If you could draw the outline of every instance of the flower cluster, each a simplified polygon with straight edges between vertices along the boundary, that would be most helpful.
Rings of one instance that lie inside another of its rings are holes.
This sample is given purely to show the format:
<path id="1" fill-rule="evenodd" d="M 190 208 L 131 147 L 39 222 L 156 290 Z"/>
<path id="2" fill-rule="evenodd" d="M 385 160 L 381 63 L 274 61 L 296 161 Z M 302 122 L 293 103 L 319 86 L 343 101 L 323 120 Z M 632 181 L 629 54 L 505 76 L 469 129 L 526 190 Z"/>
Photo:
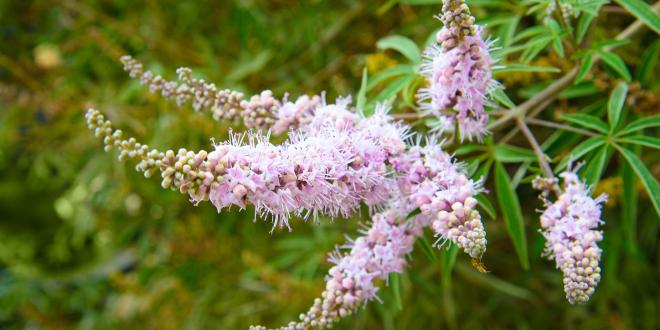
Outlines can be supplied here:
<path id="1" fill-rule="evenodd" d="M 345 248 L 350 251 L 344 254 L 339 250 L 330 256 L 330 261 L 335 265 L 330 269 L 326 284 L 326 288 L 307 313 L 301 314 L 299 322 L 291 322 L 280 329 L 306 329 L 310 327 L 326 328 L 342 318 L 352 314 L 360 307 L 366 303 L 377 298 L 378 287 L 375 282 L 379 280 L 387 280 L 390 273 L 402 273 L 407 263 L 405 256 L 411 252 L 416 238 L 422 234 L 422 226 L 414 219 L 403 222 L 401 214 L 393 209 L 374 215 L 369 229 L 360 233 L 364 234 L 352 241 Z M 256 330 L 267 329 L 261 326 L 255 326 L 250 328 Z"/>
<path id="2" fill-rule="evenodd" d="M 322 214 L 334 217 L 347 217 L 363 203 L 371 207 L 375 207 L 387 200 L 396 182 L 388 174 L 387 163 L 390 158 L 405 151 L 406 127 L 391 122 L 385 108 L 381 108 L 373 117 L 363 118 L 347 109 L 350 101 L 341 99 L 337 104 L 321 106 L 304 130 L 294 131 L 283 145 L 274 145 L 269 142 L 267 134 L 253 133 L 232 136 L 228 142 L 217 144 L 211 153 L 204 151 L 194 152 L 181 149 L 176 154 L 170 150 L 163 152 L 152 150 L 132 139 L 122 140 L 122 131 L 113 130 L 110 123 L 97 110 L 91 109 L 87 113 L 88 126 L 96 132 L 97 137 L 103 138 L 107 150 L 114 147 L 120 149 L 120 159 L 135 158 L 140 160 L 137 169 L 149 177 L 159 170 L 163 178 L 162 184 L 164 188 L 173 188 L 190 195 L 195 202 L 210 200 L 219 210 L 234 205 L 244 208 L 248 204 L 254 205 L 258 215 L 272 215 L 275 225 L 287 226 L 290 213 L 305 218 Z"/>
<path id="3" fill-rule="evenodd" d="M 299 128 L 309 121 L 314 111 L 325 103 L 320 96 L 301 96 L 294 102 L 276 99 L 270 90 L 263 91 L 246 99 L 243 93 L 226 89 L 220 90 L 212 83 L 208 83 L 201 79 L 192 78 L 192 69 L 183 67 L 176 70 L 179 82 L 166 80 L 161 76 L 145 70 L 142 63 L 127 55 L 120 58 L 125 70 L 133 78 L 138 78 L 142 85 L 147 85 L 152 93 L 160 92 L 163 97 L 175 101 L 180 106 L 190 101 L 196 111 L 209 110 L 215 120 L 233 122 L 241 119 L 245 127 L 266 130 L 271 128 L 274 133 L 279 134 L 291 129 Z"/>
<path id="4" fill-rule="evenodd" d="M 412 146 L 408 152 L 393 160 L 393 166 L 400 175 L 398 179 L 399 188 L 411 205 L 418 207 L 423 214 L 431 216 L 433 220 L 432 226 L 440 240 L 448 240 L 454 243 L 473 258 L 480 260 L 486 249 L 485 231 L 479 214 L 475 209 L 477 202 L 473 197 L 478 191 L 479 184 L 468 178 L 464 173 L 459 165 L 455 163 L 451 156 L 442 150 L 441 146 L 433 140 L 428 140 L 425 146 Z"/>
<path id="5" fill-rule="evenodd" d="M 576 172 L 568 171 L 561 174 L 563 181 L 563 190 L 554 204 L 546 200 L 546 208 L 540 217 L 543 235 L 546 239 L 546 252 L 550 259 L 554 259 L 564 275 L 564 288 L 568 302 L 582 304 L 587 302 L 594 291 L 600 279 L 600 270 L 599 263 L 601 255 L 601 250 L 597 244 L 603 237 L 602 232 L 597 230 L 599 225 L 603 223 L 601 219 L 601 203 L 606 202 L 607 196 L 602 195 L 594 199 L 590 196 L 590 192 L 584 183 L 580 182 Z"/>
<path id="6" fill-rule="evenodd" d="M 475 25 L 474 21 L 464 0 L 445 0 L 443 7 L 443 13 L 438 18 L 444 23 L 444 27 L 437 34 L 437 43 L 426 50 L 424 62 L 421 69 L 428 81 L 428 86 L 420 91 L 419 98 L 422 103 L 422 109 L 440 119 L 438 129 L 442 131 L 452 131 L 457 126 L 461 139 L 467 138 L 480 140 L 487 132 L 486 127 L 488 116 L 484 108 L 487 103 L 488 94 L 498 85 L 492 78 L 492 70 L 493 60 L 489 52 L 489 45 L 482 37 L 482 27 Z"/>

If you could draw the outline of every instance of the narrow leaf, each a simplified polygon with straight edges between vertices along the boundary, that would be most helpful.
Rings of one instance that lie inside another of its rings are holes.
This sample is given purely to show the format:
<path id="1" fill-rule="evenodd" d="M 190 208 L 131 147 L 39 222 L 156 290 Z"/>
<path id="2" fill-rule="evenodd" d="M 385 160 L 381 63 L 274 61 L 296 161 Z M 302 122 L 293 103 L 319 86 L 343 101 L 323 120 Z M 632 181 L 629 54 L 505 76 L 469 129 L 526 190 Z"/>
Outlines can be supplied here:
<path id="1" fill-rule="evenodd" d="M 585 54 L 585 55 L 581 64 L 579 68 L 579 70 L 575 80 L 575 84 L 582 82 L 593 66 L 594 62 L 594 58 L 593 53 L 594 52 L 590 51 Z"/>
<path id="2" fill-rule="evenodd" d="M 618 142 L 625 143 L 635 144 L 656 149 L 660 149 L 660 139 L 658 138 L 642 135 L 631 136 L 617 139 Z"/>
<path id="3" fill-rule="evenodd" d="M 597 15 L 593 15 L 586 13 L 584 13 L 580 18 L 578 22 L 578 25 L 576 31 L 576 35 L 577 41 L 578 43 L 582 43 L 582 41 L 588 30 L 591 24 L 591 23 L 596 16 Z"/>
<path id="4" fill-rule="evenodd" d="M 492 70 L 493 74 L 507 73 L 514 72 L 540 72 L 557 73 L 562 71 L 556 67 L 544 66 L 536 66 L 520 64 L 508 64 L 508 65 L 497 67 Z"/>
<path id="5" fill-rule="evenodd" d="M 601 148 L 587 164 L 583 171 L 583 177 L 589 185 L 593 185 L 597 184 L 600 179 L 605 168 L 611 155 L 610 148 L 607 144 Z"/>
<path id="6" fill-rule="evenodd" d="M 478 207 L 485 211 L 488 216 L 492 219 L 496 219 L 497 217 L 496 212 L 494 207 L 488 198 L 482 193 L 478 194 L 475 198 L 478 202 Z"/>
<path id="7" fill-rule="evenodd" d="M 617 133 L 617 136 L 621 136 L 625 135 L 641 130 L 648 128 L 655 127 L 660 127 L 660 115 L 653 115 L 655 116 L 644 117 L 637 120 L 627 125 L 624 129 Z"/>
<path id="8" fill-rule="evenodd" d="M 569 163 L 578 161 L 582 157 L 589 152 L 603 145 L 606 141 L 605 137 L 598 136 L 596 137 L 592 137 L 582 142 L 570 151 L 570 154 L 558 165 L 558 171 L 564 169 Z"/>
<path id="9" fill-rule="evenodd" d="M 519 259 L 522 269 L 529 270 L 529 263 L 526 237 L 521 208 L 518 198 L 513 188 L 506 170 L 500 162 L 496 162 L 495 167 L 495 188 L 500 207 L 503 214 L 508 233 L 511 238 Z"/>
<path id="10" fill-rule="evenodd" d="M 403 306 L 402 305 L 401 291 L 400 274 L 398 273 L 390 273 L 389 280 L 389 284 L 392 288 L 393 293 L 396 306 L 398 310 L 402 310 Z"/>
<path id="11" fill-rule="evenodd" d="M 629 11 L 629 12 L 642 21 L 658 34 L 660 34 L 660 16 L 658 16 L 648 4 L 641 0 L 615 0 L 616 4 L 617 3 Z"/>
<path id="12" fill-rule="evenodd" d="M 637 251 L 637 240 L 636 236 L 637 228 L 637 215 L 638 193 L 636 185 L 635 175 L 630 165 L 626 162 L 622 162 L 620 168 L 620 175 L 622 179 L 622 193 L 621 197 L 622 217 L 622 225 L 626 243 L 629 250 L 632 251 Z"/>
<path id="13" fill-rule="evenodd" d="M 509 145 L 503 144 L 496 144 L 494 150 L 494 156 L 497 161 L 504 163 L 515 163 L 527 161 L 534 161 L 537 159 L 535 154 L 531 150 Z"/>
<path id="14" fill-rule="evenodd" d="M 656 39 L 652 46 L 645 50 L 642 55 L 638 66 L 636 72 L 636 76 L 637 80 L 645 86 L 653 82 L 651 79 L 653 76 L 655 68 L 660 57 L 660 39 Z"/>
<path id="15" fill-rule="evenodd" d="M 578 113 L 576 114 L 565 114 L 561 116 L 562 119 L 575 124 L 607 134 L 609 130 L 609 128 L 607 124 L 603 122 L 598 118 L 590 115 Z"/>
<path id="16" fill-rule="evenodd" d="M 621 115 L 628 91 L 628 86 L 625 82 L 620 82 L 611 93 L 608 104 L 608 118 L 610 125 L 610 131 L 614 131 L 618 125 L 621 117 Z"/>
<path id="17" fill-rule="evenodd" d="M 358 110 L 363 111 L 366 104 L 366 94 L 368 83 L 368 71 L 366 67 L 363 70 L 361 85 L 360 89 L 357 95 L 357 97 L 356 106 Z"/>
<path id="18" fill-rule="evenodd" d="M 437 257 L 435 254 L 435 250 L 432 245 L 427 239 L 425 236 L 420 236 L 416 241 L 416 243 L 422 250 L 430 260 L 434 262 L 437 261 Z"/>
<path id="19" fill-rule="evenodd" d="M 455 263 L 457 254 L 459 250 L 457 245 L 451 244 L 449 248 L 444 251 L 441 255 L 442 274 L 443 278 L 442 282 L 447 288 L 451 283 L 451 276 Z"/>
<path id="20" fill-rule="evenodd" d="M 605 64 L 611 68 L 616 72 L 628 82 L 632 80 L 631 74 L 630 73 L 622 58 L 618 55 L 611 52 L 606 51 L 602 50 L 597 50 L 598 55 L 600 56 Z"/>
<path id="21" fill-rule="evenodd" d="M 492 94 L 493 98 L 499 102 L 501 104 L 506 106 L 511 109 L 516 107 L 515 103 L 514 103 L 504 91 L 503 89 L 496 89 Z"/>
<path id="22" fill-rule="evenodd" d="M 406 37 L 395 35 L 389 36 L 379 40 L 377 43 L 377 47 L 381 49 L 393 49 L 399 52 L 407 58 L 413 63 L 418 64 L 421 62 L 421 55 L 419 49 L 415 43 L 410 39 Z"/>
<path id="23" fill-rule="evenodd" d="M 657 180 L 638 156 L 631 151 L 615 144 L 615 146 L 621 153 L 631 166 L 646 189 L 658 215 L 660 215 L 660 186 Z"/>

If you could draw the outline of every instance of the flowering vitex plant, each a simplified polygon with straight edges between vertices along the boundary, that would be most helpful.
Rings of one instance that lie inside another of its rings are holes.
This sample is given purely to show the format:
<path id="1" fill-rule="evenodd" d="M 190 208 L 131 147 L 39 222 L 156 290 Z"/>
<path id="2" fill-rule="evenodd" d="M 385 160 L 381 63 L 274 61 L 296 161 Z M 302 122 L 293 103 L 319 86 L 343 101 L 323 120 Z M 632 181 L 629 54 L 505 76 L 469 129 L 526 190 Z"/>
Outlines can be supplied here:
<path id="1" fill-rule="evenodd" d="M 253 205 L 256 217 L 271 221 L 274 229 L 292 229 L 294 219 L 320 221 L 320 217 L 347 218 L 357 213 L 364 204 L 371 215 L 361 233 L 331 254 L 325 289 L 309 310 L 281 329 L 306 329 L 312 327 L 328 327 L 378 297 L 379 288 L 393 274 L 402 273 L 409 262 L 406 258 L 427 227 L 433 232 L 437 246 L 456 246 L 467 254 L 479 270 L 486 271 L 481 260 L 486 250 L 486 232 L 480 210 L 495 214 L 486 194 L 485 179 L 494 166 L 494 191 L 523 269 L 529 266 L 521 207 L 513 187 L 527 181 L 540 190 L 544 209 L 540 211 L 541 234 L 546 240 L 545 254 L 563 272 L 566 297 L 570 303 L 588 303 L 600 279 L 602 205 L 607 196 L 592 197 L 592 185 L 598 182 L 615 148 L 639 176 L 658 210 L 658 183 L 628 145 L 635 144 L 658 148 L 658 140 L 638 134 L 645 128 L 657 126 L 657 117 L 624 125 L 622 121 L 628 86 L 624 81 L 615 86 L 607 106 L 609 124 L 592 115 L 581 113 L 563 116 L 559 123 L 534 118 L 575 82 L 581 82 L 599 59 L 626 78 L 627 68 L 620 66 L 611 44 L 574 53 L 582 63 L 516 107 L 493 76 L 498 73 L 517 71 L 557 72 L 555 68 L 507 63 L 515 52 L 522 51 L 519 61 L 528 62 L 549 45 L 560 55 L 566 55 L 565 42 L 578 49 L 584 30 L 572 31 L 568 28 L 576 17 L 587 17 L 602 6 L 602 2 L 587 5 L 538 1 L 531 13 L 545 15 L 543 28 L 520 33 L 519 39 L 543 37 L 519 46 L 487 37 L 488 25 L 478 25 L 464 0 L 445 0 L 438 18 L 443 24 L 423 54 L 406 43 L 397 46 L 385 41 L 379 46 L 402 50 L 414 63 L 413 73 L 422 83 L 406 78 L 417 97 L 405 116 L 393 112 L 391 101 L 366 103 L 365 83 L 354 106 L 350 96 L 328 101 L 324 94 L 276 97 L 269 89 L 249 97 L 238 91 L 217 88 L 214 84 L 193 78 L 190 68 L 177 69 L 178 81 L 170 81 L 147 70 L 129 55 L 121 59 L 130 76 L 180 106 L 190 102 L 196 111 L 209 111 L 215 120 L 242 123 L 248 130 L 242 133 L 232 132 L 228 141 L 214 141 L 212 150 L 157 150 L 124 135 L 96 109 L 87 110 L 87 125 L 104 143 L 107 151 L 117 149 L 120 160 L 137 159 L 136 169 L 146 176 L 161 175 L 163 188 L 187 194 L 193 203 L 210 201 L 220 212 L 234 205 L 242 209 Z M 528 125 L 540 125 L 590 137 L 558 160 L 548 158 L 548 144 L 541 145 Z M 520 131 L 533 150 L 506 145 Z M 512 123 L 516 127 L 497 140 L 489 135 Z M 504 163 L 522 162 L 512 181 Z M 625 39 L 643 25 L 638 24 L 622 32 L 616 39 Z M 425 128 L 402 121 L 409 118 L 425 120 Z M 271 143 L 271 135 L 288 135 L 282 144 Z M 586 166 L 572 168 L 569 164 L 587 157 Z M 456 159 L 464 154 L 468 163 L 463 164 Z M 552 16 L 559 11 L 559 22 Z M 495 49 L 500 41 L 505 48 Z M 571 41 L 563 39 L 571 32 Z"/>

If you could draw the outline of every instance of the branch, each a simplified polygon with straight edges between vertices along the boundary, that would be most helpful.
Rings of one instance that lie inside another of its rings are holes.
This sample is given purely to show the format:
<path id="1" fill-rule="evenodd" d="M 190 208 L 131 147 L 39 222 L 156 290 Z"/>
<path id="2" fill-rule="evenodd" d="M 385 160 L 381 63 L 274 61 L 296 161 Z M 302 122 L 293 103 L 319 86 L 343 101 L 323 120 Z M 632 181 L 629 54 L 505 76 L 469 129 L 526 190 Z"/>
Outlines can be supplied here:
<path id="1" fill-rule="evenodd" d="M 592 137 L 598 136 L 599 135 L 590 131 L 570 126 L 562 124 L 544 120 L 532 118 L 526 118 L 525 123 L 533 125 L 541 126 L 574 132 L 580 134 Z"/>
<path id="2" fill-rule="evenodd" d="M 570 86 L 578 72 L 578 67 L 575 67 L 567 73 L 549 86 L 541 92 L 517 107 L 512 109 L 505 115 L 496 121 L 487 126 L 488 130 L 493 131 L 503 126 L 513 119 L 520 117 L 525 117 L 528 111 L 544 103 L 549 104 L 556 99 L 559 93 L 567 87 Z M 643 22 L 638 19 L 615 37 L 616 40 L 622 40 L 628 38 L 645 26 Z M 660 2 L 652 6 L 652 11 L 656 13 L 660 12 Z M 594 64 L 601 59 L 597 56 L 594 56 Z M 604 50 L 611 50 L 613 47 L 605 47 Z M 546 107 L 540 107 L 541 110 Z"/>
<path id="3" fill-rule="evenodd" d="M 529 142 L 533 149 L 539 161 L 541 168 L 545 173 L 548 178 L 553 178 L 555 177 L 550 166 L 547 161 L 548 157 L 543 151 L 541 147 L 528 127 L 525 122 L 522 118 L 518 117 L 517 120 L 517 124 Z"/>

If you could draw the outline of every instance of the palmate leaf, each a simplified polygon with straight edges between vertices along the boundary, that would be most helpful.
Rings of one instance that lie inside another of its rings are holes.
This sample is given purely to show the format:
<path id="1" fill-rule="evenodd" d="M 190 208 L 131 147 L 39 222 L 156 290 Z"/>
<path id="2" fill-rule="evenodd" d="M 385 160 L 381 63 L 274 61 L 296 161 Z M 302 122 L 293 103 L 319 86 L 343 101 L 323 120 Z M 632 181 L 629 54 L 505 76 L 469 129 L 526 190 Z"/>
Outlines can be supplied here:
<path id="1" fill-rule="evenodd" d="M 639 178 L 646 189 L 659 217 L 660 215 L 660 186 L 657 180 L 637 155 L 628 149 L 615 144 L 614 145 L 627 161 Z"/>
<path id="2" fill-rule="evenodd" d="M 520 263 L 523 269 L 527 270 L 530 268 L 528 255 L 527 242 L 520 203 L 511 183 L 510 179 L 504 167 L 500 162 L 495 162 L 495 188 L 499 204 L 504 217 L 505 222 L 508 232 L 518 256 Z"/>

